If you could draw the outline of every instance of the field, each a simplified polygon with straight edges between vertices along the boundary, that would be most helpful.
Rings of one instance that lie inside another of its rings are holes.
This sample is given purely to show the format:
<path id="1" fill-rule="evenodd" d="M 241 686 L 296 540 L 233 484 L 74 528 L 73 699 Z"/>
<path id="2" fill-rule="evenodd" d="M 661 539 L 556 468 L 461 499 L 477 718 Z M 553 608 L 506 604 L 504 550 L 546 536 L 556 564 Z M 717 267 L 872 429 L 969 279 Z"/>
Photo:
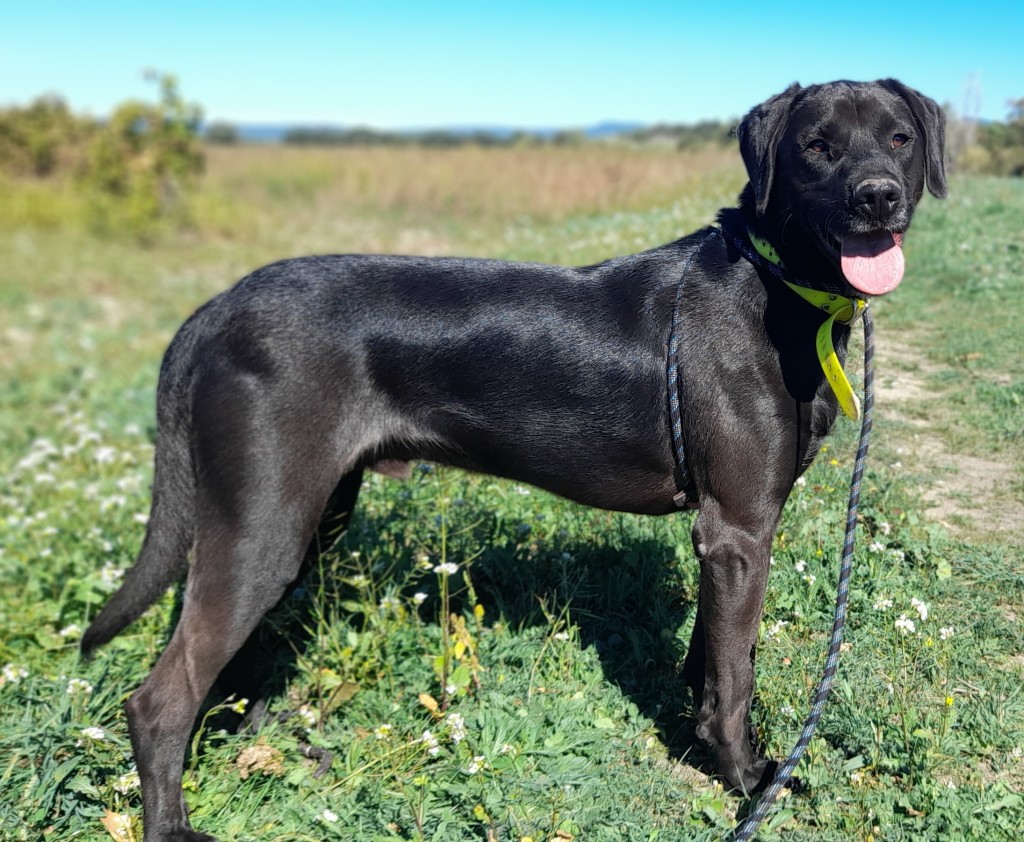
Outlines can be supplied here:
<path id="1" fill-rule="evenodd" d="M 213 694 L 186 761 L 186 795 L 196 826 L 225 840 L 482 840 L 502 842 L 724 839 L 746 805 L 708 778 L 688 696 L 677 677 L 695 611 L 697 575 L 686 514 L 660 520 L 584 510 L 534 489 L 422 465 L 408 482 L 368 477 L 350 533 L 266 623 L 267 672 L 279 688 L 271 710 L 299 712 L 254 734 L 238 730 L 240 700 Z M 77 638 L 135 557 L 148 509 L 155 381 L 161 353 L 182 320 L 207 298 L 262 262 L 308 252 L 383 251 L 588 263 L 672 240 L 711 220 L 717 208 L 733 203 L 744 179 L 735 150 L 691 152 L 615 149 L 308 150 L 213 149 L 189 227 L 148 238 L 92 230 L 81 198 L 68 183 L 0 180 L 0 807 L 0 840 L 132 840 L 142 808 L 121 706 L 165 645 L 178 604 L 173 592 L 87 664 L 77 656 Z M 807 840 L 994 840 L 1018 838 L 1024 819 L 1024 278 L 1024 181 L 954 177 L 947 202 L 925 199 L 907 241 L 908 277 L 895 293 L 874 305 L 879 348 L 880 411 L 863 499 L 848 634 L 835 691 L 799 774 L 806 790 L 785 796 L 759 839 Z M 776 544 L 759 653 L 755 720 L 771 755 L 789 752 L 823 662 L 856 428 L 842 420 L 806 480 L 793 491 Z M 320 778 L 305 745 L 328 749 L 333 761 Z"/>

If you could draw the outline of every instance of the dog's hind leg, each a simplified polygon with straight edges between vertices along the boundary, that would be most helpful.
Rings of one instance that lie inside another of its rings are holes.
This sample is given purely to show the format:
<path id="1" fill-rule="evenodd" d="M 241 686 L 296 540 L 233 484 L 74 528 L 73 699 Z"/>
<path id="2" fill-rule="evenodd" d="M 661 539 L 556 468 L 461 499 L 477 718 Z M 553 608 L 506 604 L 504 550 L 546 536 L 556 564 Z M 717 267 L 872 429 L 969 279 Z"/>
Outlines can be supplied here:
<path id="1" fill-rule="evenodd" d="M 252 633 L 244 645 L 223 670 L 217 682 L 218 690 L 250 701 L 242 728 L 258 730 L 266 720 L 267 704 L 270 699 L 281 694 L 292 675 L 297 654 L 304 652 L 310 636 L 310 600 L 306 599 L 296 604 L 295 619 L 288 620 L 288 632 L 282 633 L 270 622 L 260 624 Z M 314 570 L 322 555 L 330 551 L 348 527 L 361 487 L 363 472 L 357 469 L 345 474 L 332 492 L 309 544 L 295 581 L 287 589 L 279 603 L 287 602 L 290 595 Z"/>
<path id="2" fill-rule="evenodd" d="M 287 411 L 273 411 L 248 394 L 224 399 L 197 418 L 194 446 L 197 482 L 194 560 L 188 578 L 181 616 L 170 642 L 146 680 L 126 704 L 133 748 L 143 789 L 146 842 L 197 842 L 211 838 L 190 829 L 181 790 L 182 768 L 188 737 L 196 715 L 214 680 L 299 574 L 301 565 L 337 478 L 339 452 L 327 430 L 317 420 Z"/>

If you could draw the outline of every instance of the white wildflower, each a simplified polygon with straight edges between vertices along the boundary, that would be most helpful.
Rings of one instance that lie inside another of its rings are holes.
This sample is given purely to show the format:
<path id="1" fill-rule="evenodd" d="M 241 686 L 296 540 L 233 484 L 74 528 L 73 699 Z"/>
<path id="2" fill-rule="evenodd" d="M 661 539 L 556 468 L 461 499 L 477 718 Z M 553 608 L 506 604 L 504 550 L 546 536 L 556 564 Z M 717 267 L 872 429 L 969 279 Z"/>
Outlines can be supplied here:
<path id="1" fill-rule="evenodd" d="M 451 713 L 446 716 L 446 721 L 449 731 L 449 735 L 454 743 L 460 743 L 466 736 L 465 721 L 461 714 L 457 713 Z"/>
<path id="2" fill-rule="evenodd" d="M 100 502 L 100 510 L 105 512 L 113 508 L 119 508 L 124 507 L 127 502 L 127 498 L 123 495 L 118 494 L 102 499 Z"/>
<path id="3" fill-rule="evenodd" d="M 881 531 L 884 536 L 888 536 L 891 531 L 891 525 L 887 522 L 880 522 L 879 527 Z"/>
<path id="4" fill-rule="evenodd" d="M 14 684 L 18 683 L 29 676 L 29 672 L 26 667 L 19 665 L 8 663 L 2 669 L 3 678 L 8 682 Z"/>
<path id="5" fill-rule="evenodd" d="M 806 570 L 806 562 L 803 560 L 799 560 L 794 565 L 797 572 L 802 573 Z"/>
<path id="6" fill-rule="evenodd" d="M 313 728 L 317 725 L 318 719 L 316 712 L 307 705 L 301 705 L 296 712 L 296 714 L 303 723 L 305 728 L 309 729 Z"/>
<path id="7" fill-rule="evenodd" d="M 373 733 L 377 740 L 384 740 L 390 736 L 393 728 L 390 724 L 384 723 L 376 728 Z"/>
<path id="8" fill-rule="evenodd" d="M 892 556 L 897 559 L 901 561 L 905 560 L 905 552 L 897 549 L 890 550 Z"/>
<path id="9" fill-rule="evenodd" d="M 82 632 L 81 628 L 76 624 L 72 623 L 61 629 L 58 633 L 59 636 L 66 639 L 71 638 L 77 638 L 81 636 Z"/>
<path id="10" fill-rule="evenodd" d="M 137 770 L 133 769 L 132 771 L 121 775 L 116 779 L 113 785 L 113 789 L 120 794 L 125 795 L 140 788 L 140 780 Z"/>
<path id="11" fill-rule="evenodd" d="M 141 480 L 139 476 L 135 475 L 128 475 L 120 479 L 115 483 L 118 489 L 126 493 L 136 493 L 141 487 Z"/>
<path id="12" fill-rule="evenodd" d="M 439 564 L 433 568 L 433 573 L 453 575 L 458 571 L 458 564 L 450 562 Z"/>
<path id="13" fill-rule="evenodd" d="M 423 731 L 420 741 L 422 743 L 427 747 L 427 753 L 432 757 L 437 756 L 440 750 L 439 742 L 429 729 Z"/>
<path id="14" fill-rule="evenodd" d="M 554 639 L 561 641 L 568 641 L 570 637 L 568 633 L 563 631 L 564 632 L 558 632 L 553 635 Z"/>
<path id="15" fill-rule="evenodd" d="M 894 604 L 892 599 L 883 597 L 879 597 L 875 602 L 873 606 L 874 610 L 879 611 L 891 609 Z"/>
<path id="16" fill-rule="evenodd" d="M 941 627 L 939 631 L 940 640 L 945 641 L 953 637 L 955 633 L 955 627 L 951 626 L 946 627 Z"/>
<path id="17" fill-rule="evenodd" d="M 148 524 L 150 518 L 148 513 L 135 513 L 133 516 L 133 520 L 137 523 L 145 525 Z"/>
<path id="18" fill-rule="evenodd" d="M 478 773 L 486 764 L 486 758 L 481 755 L 475 756 L 466 768 L 462 770 L 465 774 L 470 774 L 470 775 Z"/>
<path id="19" fill-rule="evenodd" d="M 788 621 L 779 619 L 772 623 L 765 631 L 764 636 L 765 640 L 770 640 L 779 634 L 783 628 L 789 624 Z"/>
<path id="20" fill-rule="evenodd" d="M 801 476 L 796 481 L 796 485 L 800 487 L 802 487 L 806 486 L 806 481 L 805 477 Z"/>
<path id="21" fill-rule="evenodd" d="M 66 694 L 71 696 L 86 695 L 93 693 L 93 686 L 84 680 L 77 678 L 73 678 L 69 680 L 66 689 Z"/>
<path id="22" fill-rule="evenodd" d="M 100 464 L 104 464 L 113 462 L 117 455 L 117 451 L 114 447 L 106 446 L 96 447 L 93 455 L 96 462 Z"/>
<path id="23" fill-rule="evenodd" d="M 417 606 L 421 605 L 425 602 L 427 598 L 427 594 L 423 592 L 417 592 L 412 596 L 413 601 Z"/>
<path id="24" fill-rule="evenodd" d="M 89 429 L 79 424 L 75 429 L 79 436 L 78 445 L 80 447 L 90 443 L 99 443 L 101 438 L 98 432 Z M 107 448 L 113 452 L 113 448 Z M 113 455 L 109 456 L 112 460 Z"/>
<path id="25" fill-rule="evenodd" d="M 124 575 L 124 569 L 119 568 L 112 562 L 107 562 L 100 571 L 100 576 L 101 580 L 104 584 L 111 585 L 116 584 Z"/>
<path id="26" fill-rule="evenodd" d="M 813 585 L 816 581 L 816 576 L 813 574 L 807 574 L 801 578 L 810 585 Z"/>
<path id="27" fill-rule="evenodd" d="M 872 552 L 879 553 L 884 552 L 885 548 L 884 544 L 878 541 L 873 541 L 869 546 L 869 550 Z"/>
<path id="28" fill-rule="evenodd" d="M 339 819 L 338 814 L 326 807 L 317 817 L 317 819 L 325 823 L 330 824 L 336 823 Z"/>
<path id="29" fill-rule="evenodd" d="M 922 622 L 927 620 L 928 616 L 928 606 L 922 601 L 916 598 L 911 598 L 911 605 L 918 613 Z"/>
<path id="30" fill-rule="evenodd" d="M 895 622 L 895 628 L 906 634 L 912 634 L 916 632 L 916 626 L 914 621 L 901 614 L 899 618 Z"/>
<path id="31" fill-rule="evenodd" d="M 81 729 L 80 734 L 87 739 L 95 741 L 101 741 L 105 740 L 107 736 L 105 732 L 101 727 L 91 726 Z"/>

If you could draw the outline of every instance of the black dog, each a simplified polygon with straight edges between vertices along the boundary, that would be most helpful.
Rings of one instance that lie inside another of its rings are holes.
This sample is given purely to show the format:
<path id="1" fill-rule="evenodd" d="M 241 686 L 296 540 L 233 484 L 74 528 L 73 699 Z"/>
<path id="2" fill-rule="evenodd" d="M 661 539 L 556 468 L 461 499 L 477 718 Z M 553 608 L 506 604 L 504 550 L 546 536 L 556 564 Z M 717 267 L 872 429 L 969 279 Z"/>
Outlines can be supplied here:
<path id="1" fill-rule="evenodd" d="M 171 642 L 126 708 L 144 796 L 146 841 L 211 839 L 190 829 L 180 788 L 185 747 L 197 710 L 218 674 L 301 572 L 304 558 L 330 542 L 356 502 L 362 470 L 408 460 L 431 460 L 534 484 L 593 507 L 663 515 L 684 504 L 699 509 L 692 536 L 701 567 L 699 610 L 685 669 L 699 709 L 697 733 L 710 747 L 718 773 L 737 790 L 752 791 L 770 774 L 772 764 L 754 753 L 748 727 L 754 652 L 774 532 L 792 485 L 813 459 L 838 410 L 815 353 L 815 336 L 825 317 L 750 256 L 751 243 L 771 244 L 791 278 L 860 298 L 889 291 L 902 275 L 901 239 L 924 188 L 944 196 L 943 115 L 934 102 L 895 81 L 792 87 L 751 111 L 737 130 L 750 181 L 736 209 L 721 212 L 720 225 L 647 252 L 580 269 L 480 260 L 348 255 L 291 259 L 258 270 L 195 312 L 173 340 L 161 368 L 157 406 L 158 434 L 151 520 L 137 563 L 82 639 L 85 653 L 112 638 L 188 570 L 182 614 Z M 686 470 L 676 471 L 665 354 L 672 333 L 678 343 L 680 416 Z M 849 328 L 837 325 L 833 336 L 842 358 Z"/>

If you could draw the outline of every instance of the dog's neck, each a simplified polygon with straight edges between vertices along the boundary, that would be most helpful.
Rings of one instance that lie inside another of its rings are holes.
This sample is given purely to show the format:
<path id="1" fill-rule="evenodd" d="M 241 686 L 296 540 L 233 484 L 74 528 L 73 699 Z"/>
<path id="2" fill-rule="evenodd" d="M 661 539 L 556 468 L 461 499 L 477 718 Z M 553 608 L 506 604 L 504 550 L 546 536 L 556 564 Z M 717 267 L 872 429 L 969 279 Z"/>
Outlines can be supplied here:
<path id="1" fill-rule="evenodd" d="M 792 248 L 788 245 L 785 228 L 791 216 L 788 211 L 776 209 L 770 203 L 765 215 L 756 214 L 752 187 L 748 184 L 741 193 L 739 210 L 742 215 L 745 228 L 770 243 L 779 258 L 790 273 L 814 286 L 816 281 L 821 283 L 823 288 L 848 287 L 848 283 L 843 275 L 837 260 L 819 248 L 811 247 Z"/>
<path id="2" fill-rule="evenodd" d="M 845 373 L 833 341 L 833 328 L 836 324 L 849 325 L 861 314 L 867 305 L 866 300 L 860 297 L 821 291 L 813 281 L 803 278 L 795 283 L 788 279 L 792 271 L 773 244 L 750 222 L 742 232 L 734 229 L 743 223 L 742 208 L 738 211 L 725 211 L 719 215 L 720 224 L 727 230 L 726 237 L 732 239 L 743 255 L 754 264 L 767 265 L 778 281 L 786 286 L 797 296 L 828 317 L 819 327 L 815 344 L 820 366 L 844 413 L 854 421 L 860 418 L 860 403 Z M 743 241 L 750 242 L 753 252 L 744 245 Z"/>

